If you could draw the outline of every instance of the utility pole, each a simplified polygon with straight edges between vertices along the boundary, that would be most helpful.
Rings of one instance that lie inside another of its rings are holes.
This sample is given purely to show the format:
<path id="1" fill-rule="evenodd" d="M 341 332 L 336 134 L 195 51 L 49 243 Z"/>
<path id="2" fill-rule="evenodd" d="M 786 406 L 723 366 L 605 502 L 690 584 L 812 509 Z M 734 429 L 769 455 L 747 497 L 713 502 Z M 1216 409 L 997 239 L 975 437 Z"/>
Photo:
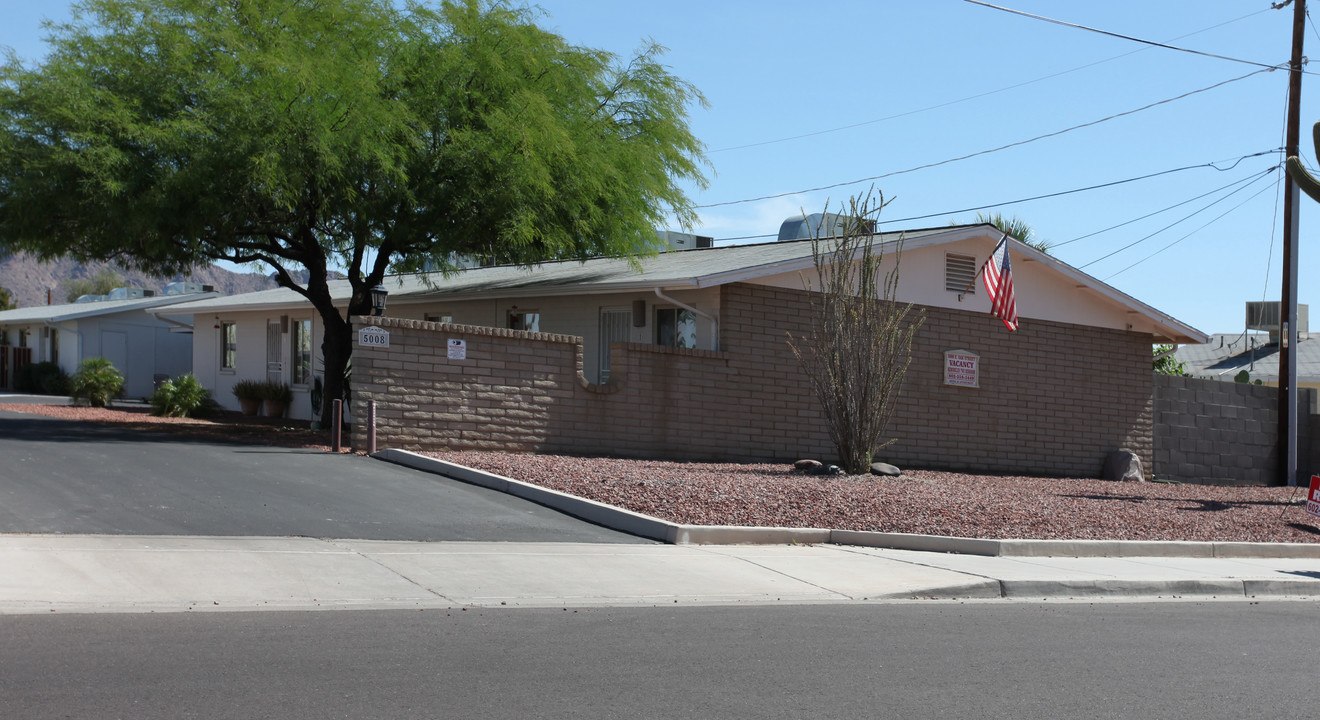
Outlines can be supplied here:
<path id="1" fill-rule="evenodd" d="M 1297 334 L 1296 321 L 1298 262 L 1298 211 L 1300 191 L 1297 185 L 1285 174 L 1284 212 L 1283 273 L 1280 314 L 1279 393 L 1278 436 L 1280 440 L 1280 464 L 1285 484 L 1293 487 L 1297 482 L 1297 412 L 1296 357 Z M 1299 156 L 1300 107 L 1305 17 L 1305 0 L 1292 0 L 1294 8 L 1292 44 L 1289 77 L 1289 95 L 1286 123 L 1285 157 Z M 1275 7 L 1283 7 L 1286 2 Z"/>

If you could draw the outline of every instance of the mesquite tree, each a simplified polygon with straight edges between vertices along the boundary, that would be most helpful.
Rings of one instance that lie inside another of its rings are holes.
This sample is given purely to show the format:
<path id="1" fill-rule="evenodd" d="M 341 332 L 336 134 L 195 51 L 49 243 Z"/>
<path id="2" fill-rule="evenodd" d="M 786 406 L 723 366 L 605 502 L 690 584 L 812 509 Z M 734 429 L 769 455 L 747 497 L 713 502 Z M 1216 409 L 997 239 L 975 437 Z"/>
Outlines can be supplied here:
<path id="1" fill-rule="evenodd" d="M 629 257 L 654 251 L 659 242 L 653 229 L 672 217 L 682 226 L 696 219 L 684 185 L 705 186 L 703 146 L 687 126 L 688 107 L 705 104 L 699 92 L 660 64 L 661 48 L 651 43 L 626 63 L 604 51 L 576 46 L 535 24 L 536 12 L 494 0 L 448 0 L 433 5 L 387 0 L 83 0 L 74 4 L 72 22 L 48 25 L 50 54 L 31 68 L 12 55 L 0 64 L 0 252 L 27 249 L 42 258 L 115 259 L 128 266 L 169 274 L 214 260 L 259 264 L 315 308 L 322 320 L 325 395 L 339 398 L 352 346 L 349 317 L 370 312 L 369 290 L 388 273 L 450 267 L 451 258 L 465 254 L 496 262 L 525 264 L 606 254 Z M 352 294 L 341 309 L 327 286 L 331 271 L 345 274 Z"/>
<path id="2" fill-rule="evenodd" d="M 885 244 L 876 242 L 873 219 L 887 203 L 869 191 L 865 196 L 849 199 L 842 234 L 824 238 L 817 229 L 812 240 L 815 276 L 805 280 L 812 302 L 812 327 L 802 336 L 789 335 L 789 344 L 803 368 L 822 407 L 831 440 L 838 451 L 840 468 L 851 475 L 868 473 L 875 452 L 894 441 L 883 438 L 910 361 L 913 337 L 924 320 L 924 311 L 895 300 L 901 255 L 901 239 L 895 244 L 893 264 L 884 269 Z"/>

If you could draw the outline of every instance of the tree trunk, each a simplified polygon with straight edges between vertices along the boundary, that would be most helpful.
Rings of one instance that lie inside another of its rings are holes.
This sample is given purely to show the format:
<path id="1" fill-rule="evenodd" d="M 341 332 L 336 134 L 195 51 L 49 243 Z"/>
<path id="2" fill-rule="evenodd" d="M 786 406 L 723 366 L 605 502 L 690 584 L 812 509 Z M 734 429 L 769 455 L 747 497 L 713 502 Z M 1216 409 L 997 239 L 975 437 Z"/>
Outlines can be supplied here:
<path id="1" fill-rule="evenodd" d="M 338 310 L 331 304 L 328 312 L 318 307 L 324 324 L 323 340 L 321 348 L 324 363 L 324 398 L 321 421 L 323 427 L 333 428 L 333 400 L 339 398 L 344 399 L 345 413 L 350 399 L 344 396 L 344 376 L 352 351 L 352 338 L 348 321 L 340 315 Z"/>

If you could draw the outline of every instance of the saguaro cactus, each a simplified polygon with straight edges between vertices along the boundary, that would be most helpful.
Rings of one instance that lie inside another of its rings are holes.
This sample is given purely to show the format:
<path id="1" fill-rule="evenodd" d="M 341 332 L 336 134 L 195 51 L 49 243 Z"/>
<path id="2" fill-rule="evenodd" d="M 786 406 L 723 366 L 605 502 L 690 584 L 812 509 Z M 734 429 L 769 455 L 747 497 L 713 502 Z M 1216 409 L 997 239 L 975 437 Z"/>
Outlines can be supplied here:
<path id="1" fill-rule="evenodd" d="M 1297 156 L 1289 156 L 1286 161 L 1286 171 L 1288 175 L 1299 187 L 1303 191 L 1314 200 L 1320 203 L 1320 181 L 1308 172 Z M 1320 161 L 1320 121 L 1313 125 L 1313 144 L 1316 150 L 1317 157 Z"/>

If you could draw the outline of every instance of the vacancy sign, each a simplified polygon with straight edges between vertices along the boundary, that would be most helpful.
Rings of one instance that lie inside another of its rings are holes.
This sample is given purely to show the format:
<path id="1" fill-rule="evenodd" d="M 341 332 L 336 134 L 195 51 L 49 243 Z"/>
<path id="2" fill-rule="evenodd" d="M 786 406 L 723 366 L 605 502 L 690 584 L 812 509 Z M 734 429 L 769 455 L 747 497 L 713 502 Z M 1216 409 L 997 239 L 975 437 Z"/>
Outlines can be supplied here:
<path id="1" fill-rule="evenodd" d="M 1306 504 L 1306 512 L 1316 517 L 1320 517 L 1320 475 L 1312 475 Z"/>

